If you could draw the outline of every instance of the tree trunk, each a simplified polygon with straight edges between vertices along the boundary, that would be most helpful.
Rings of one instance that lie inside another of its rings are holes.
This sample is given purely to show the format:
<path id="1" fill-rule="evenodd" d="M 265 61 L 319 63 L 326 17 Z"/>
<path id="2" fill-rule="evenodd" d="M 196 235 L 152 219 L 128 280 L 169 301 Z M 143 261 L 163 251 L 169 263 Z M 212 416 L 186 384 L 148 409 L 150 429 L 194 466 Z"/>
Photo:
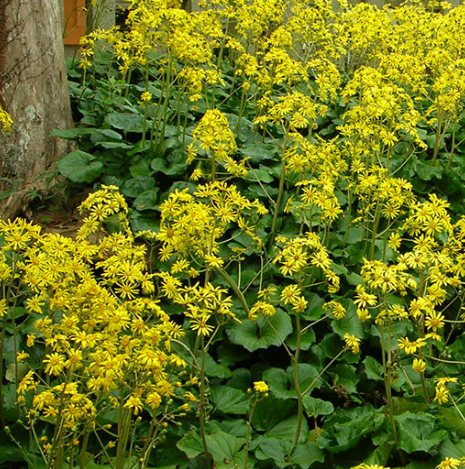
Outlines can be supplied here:
<path id="1" fill-rule="evenodd" d="M 59 0 L 0 0 L 0 104 L 13 118 L 13 130 L 7 134 L 0 135 L 0 194 L 13 190 L 11 197 L 0 199 L 0 217 L 9 218 L 17 216 L 26 205 L 32 192 L 45 192 L 46 184 L 43 175 L 44 171 L 51 169 L 54 161 L 69 152 L 69 143 L 49 136 L 52 129 L 72 127 L 72 122 L 66 72 L 62 34 L 63 19 L 60 10 Z"/>

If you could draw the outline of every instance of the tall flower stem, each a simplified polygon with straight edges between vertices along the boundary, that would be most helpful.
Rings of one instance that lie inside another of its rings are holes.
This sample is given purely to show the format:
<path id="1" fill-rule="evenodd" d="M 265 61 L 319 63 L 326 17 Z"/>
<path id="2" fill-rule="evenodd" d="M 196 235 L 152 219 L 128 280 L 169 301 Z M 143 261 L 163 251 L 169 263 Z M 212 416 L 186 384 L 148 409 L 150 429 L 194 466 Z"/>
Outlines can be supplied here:
<path id="1" fill-rule="evenodd" d="M 209 455 L 208 446 L 206 439 L 205 423 L 206 417 L 206 397 L 205 374 L 205 349 L 204 338 L 202 335 L 201 340 L 201 348 L 200 346 L 201 353 L 200 368 L 199 391 L 199 426 L 202 443 L 205 455 L 206 466 L 210 468 L 210 464 L 208 464 L 209 459 Z"/>
<path id="2" fill-rule="evenodd" d="M 287 456 L 288 460 L 289 459 L 294 449 L 298 444 L 301 432 L 303 417 L 303 395 L 301 391 L 300 386 L 298 368 L 300 354 L 301 340 L 302 336 L 301 327 L 300 316 L 296 312 L 295 319 L 296 347 L 293 359 L 293 380 L 295 391 L 297 395 L 297 403 L 298 407 L 297 412 L 297 421 L 294 435 L 293 444 Z"/>

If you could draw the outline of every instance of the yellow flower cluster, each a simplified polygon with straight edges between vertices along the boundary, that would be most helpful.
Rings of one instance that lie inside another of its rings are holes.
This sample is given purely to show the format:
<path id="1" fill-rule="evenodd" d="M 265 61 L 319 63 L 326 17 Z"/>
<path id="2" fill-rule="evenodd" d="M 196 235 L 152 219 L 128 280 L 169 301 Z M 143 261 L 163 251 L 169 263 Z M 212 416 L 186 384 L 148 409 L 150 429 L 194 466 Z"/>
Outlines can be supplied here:
<path id="1" fill-rule="evenodd" d="M 213 158 L 220 162 L 226 162 L 231 155 L 234 154 L 237 148 L 234 136 L 229 126 L 229 123 L 225 115 L 221 111 L 214 109 L 206 112 L 193 132 L 194 142 L 199 142 L 200 148 L 204 150 Z M 191 148 L 191 154 L 194 154 L 194 150 Z"/>
<path id="2" fill-rule="evenodd" d="M 67 238 L 57 234 L 41 234 L 39 228 L 21 219 L 0 223 L 2 246 L 0 253 L 0 269 L 3 291 L 13 285 L 17 301 L 24 301 L 28 314 L 36 316 L 35 331 L 27 336 L 27 347 L 44 347 L 42 366 L 26 373 L 17 385 L 18 405 L 25 407 L 31 426 L 40 420 L 55 423 L 59 437 L 66 442 L 72 435 L 78 446 L 82 441 L 78 437 L 94 429 L 99 414 L 116 408 L 126 409 L 127 415 L 118 425 L 131 426 L 131 416 L 147 412 L 153 419 L 175 418 L 183 409 L 167 405 L 174 399 L 185 401 L 179 376 L 186 366 L 186 361 L 172 350 L 172 341 L 180 338 L 185 332 L 161 308 L 155 298 L 154 274 L 149 273 L 144 246 L 137 244 L 129 228 L 126 203 L 115 187 L 108 186 L 94 193 L 80 207 L 80 212 L 87 215 L 76 239 Z M 119 219 L 122 231 L 109 235 L 102 230 L 110 216 Z M 0 307 L 3 316 L 8 312 L 8 305 L 3 298 Z M 17 359 L 27 364 L 28 353 L 20 352 Z M 157 409 L 163 405 L 165 410 L 158 416 Z M 226 310 L 225 298 L 218 303 Z M 117 444 L 127 445 L 127 438 Z"/>
<path id="3" fill-rule="evenodd" d="M 459 378 L 451 378 L 445 377 L 436 379 L 435 395 L 434 400 L 441 404 L 447 403 L 451 397 L 448 387 L 449 383 L 457 383 Z"/>
<path id="4" fill-rule="evenodd" d="M 189 321 L 189 328 L 201 336 L 210 336 L 217 326 L 224 324 L 230 319 L 238 321 L 235 314 L 231 311 L 232 303 L 231 297 L 226 296 L 227 290 L 214 286 L 208 282 L 204 287 L 197 283 L 191 286 L 183 286 L 179 280 L 167 273 L 156 274 L 162 279 L 161 288 L 164 296 L 172 300 L 174 303 L 182 306 L 184 315 Z M 211 325 L 212 318 L 216 319 L 216 325 Z"/>
<path id="5" fill-rule="evenodd" d="M 223 261 L 217 257 L 222 237 L 233 223 L 244 233 L 249 236 L 257 246 L 261 246 L 261 240 L 257 235 L 253 225 L 260 215 L 266 214 L 267 210 L 257 201 L 250 201 L 242 195 L 234 185 L 229 185 L 223 182 L 214 182 L 197 186 L 197 190 L 192 195 L 187 190 L 171 192 L 168 197 L 161 205 L 161 219 L 159 232 L 155 238 L 163 243 L 160 251 L 161 259 L 166 260 L 173 256 L 182 262 L 173 265 L 172 272 L 187 271 L 195 276 L 198 268 L 202 268 L 204 262 L 213 268 L 221 266 Z"/>
<path id="6" fill-rule="evenodd" d="M 328 283 L 328 291 L 334 293 L 338 291 L 339 287 L 339 277 L 330 269 L 332 262 L 326 249 L 321 243 L 319 236 L 309 231 L 305 236 L 293 238 L 277 237 L 276 242 L 281 245 L 280 251 L 272 262 L 281 264 L 280 271 L 283 276 L 301 275 L 313 271 L 315 268 L 320 270 Z M 287 290 L 283 294 L 286 299 L 287 296 Z"/>

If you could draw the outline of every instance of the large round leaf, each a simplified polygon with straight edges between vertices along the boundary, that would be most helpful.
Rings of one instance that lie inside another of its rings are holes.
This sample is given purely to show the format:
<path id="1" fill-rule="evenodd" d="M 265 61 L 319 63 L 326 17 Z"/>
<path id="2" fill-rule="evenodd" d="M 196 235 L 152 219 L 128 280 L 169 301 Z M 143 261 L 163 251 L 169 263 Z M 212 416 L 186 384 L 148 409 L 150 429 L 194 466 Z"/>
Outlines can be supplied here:
<path id="1" fill-rule="evenodd" d="M 58 162 L 58 169 L 60 173 L 74 182 L 85 183 L 89 183 L 93 181 L 98 177 L 99 177 L 102 171 L 103 165 L 100 161 L 96 161 L 94 156 L 81 150 L 76 150 L 67 155 Z"/>
<path id="2" fill-rule="evenodd" d="M 260 316 L 257 321 L 247 320 L 235 324 L 229 329 L 228 334 L 231 342 L 242 346 L 251 352 L 259 349 L 263 349 L 272 346 L 280 346 L 292 331 L 292 323 L 290 318 L 287 313 L 279 310 L 273 317 L 264 317 Z"/>

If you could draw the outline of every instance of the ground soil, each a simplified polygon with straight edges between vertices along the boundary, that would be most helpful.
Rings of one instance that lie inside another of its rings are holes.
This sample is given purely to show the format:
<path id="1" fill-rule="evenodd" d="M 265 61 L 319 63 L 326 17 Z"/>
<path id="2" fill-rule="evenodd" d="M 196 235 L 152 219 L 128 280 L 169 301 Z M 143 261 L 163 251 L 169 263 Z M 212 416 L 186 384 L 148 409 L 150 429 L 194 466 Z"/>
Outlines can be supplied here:
<path id="1" fill-rule="evenodd" d="M 57 233 L 69 237 L 74 238 L 78 230 L 82 224 L 82 217 L 79 213 L 78 208 L 80 204 L 87 196 L 91 189 L 77 192 L 67 199 L 62 194 L 58 194 L 40 201 L 37 201 L 30 204 L 23 215 L 24 218 L 42 227 L 42 232 L 49 233 Z"/>

